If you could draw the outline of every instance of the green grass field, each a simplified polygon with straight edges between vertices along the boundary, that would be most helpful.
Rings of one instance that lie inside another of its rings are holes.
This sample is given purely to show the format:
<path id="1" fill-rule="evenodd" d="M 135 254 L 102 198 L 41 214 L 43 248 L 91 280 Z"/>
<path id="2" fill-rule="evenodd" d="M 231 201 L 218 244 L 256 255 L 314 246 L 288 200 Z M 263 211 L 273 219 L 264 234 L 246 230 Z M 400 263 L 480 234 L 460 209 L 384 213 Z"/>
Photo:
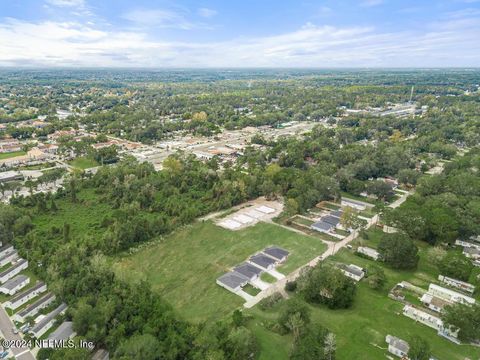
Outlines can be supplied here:
<path id="1" fill-rule="evenodd" d="M 75 159 L 70 161 L 69 160 L 69 164 L 75 168 L 83 170 L 94 167 L 99 166 L 99 163 L 92 159 L 84 157 L 79 157 Z"/>
<path id="2" fill-rule="evenodd" d="M 15 157 L 26 155 L 26 152 L 24 151 L 14 151 L 16 152 L 0 153 L 0 160 L 3 160 Z"/>
<path id="3" fill-rule="evenodd" d="M 281 272 L 287 274 L 322 253 L 326 248 L 324 244 L 316 238 L 297 234 L 273 224 L 260 223 L 254 226 L 238 231 L 230 231 L 219 227 L 208 221 L 196 223 L 180 229 L 171 235 L 151 243 L 132 255 L 121 257 L 113 266 L 120 277 L 134 281 L 142 279 L 149 281 L 154 289 L 166 299 L 187 319 L 192 321 L 213 320 L 222 318 L 243 304 L 244 300 L 217 285 L 215 279 L 236 265 L 244 261 L 250 256 L 270 245 L 277 245 L 291 252 L 287 262 L 277 269 Z"/>
<path id="4" fill-rule="evenodd" d="M 429 283 L 435 281 L 438 271 L 428 260 L 426 254 L 428 247 L 425 243 L 416 242 L 420 249 L 420 261 L 417 271 L 397 271 L 384 267 L 387 278 L 387 284 L 383 290 L 377 291 L 370 289 L 365 281 L 360 283 L 353 307 L 346 310 L 330 310 L 323 306 L 310 306 L 312 321 L 320 323 L 335 333 L 337 340 L 337 360 L 362 359 L 368 360 L 385 359 L 386 351 L 385 335 L 390 334 L 408 340 L 416 336 L 420 336 L 426 339 L 430 344 L 436 359 L 443 360 L 476 359 L 480 357 L 480 348 L 466 345 L 457 345 L 437 335 L 435 331 L 402 315 L 401 316 L 402 304 L 387 297 L 389 290 L 398 282 L 405 280 L 426 289 Z M 266 329 L 264 324 L 276 320 L 281 309 L 285 305 L 281 303 L 267 311 L 261 311 L 257 306 L 247 312 L 253 316 L 248 327 L 257 335 L 260 343 L 261 351 L 260 359 L 287 359 L 292 340 L 290 335 L 281 336 Z M 328 260 L 354 264 L 364 267 L 374 264 L 374 261 L 358 257 L 348 250 L 344 249 Z M 370 240 L 361 240 L 366 245 L 375 247 L 379 240 L 381 232 L 377 230 L 370 232 Z"/>

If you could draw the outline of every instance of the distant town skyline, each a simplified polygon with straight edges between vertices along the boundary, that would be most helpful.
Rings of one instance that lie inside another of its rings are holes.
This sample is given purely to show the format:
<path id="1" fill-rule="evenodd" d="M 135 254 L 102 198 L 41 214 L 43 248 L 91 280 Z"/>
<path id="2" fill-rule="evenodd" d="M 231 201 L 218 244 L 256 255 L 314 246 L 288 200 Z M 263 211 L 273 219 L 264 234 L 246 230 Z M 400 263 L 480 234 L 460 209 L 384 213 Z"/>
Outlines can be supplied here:
<path id="1" fill-rule="evenodd" d="M 405 0 L 309 1 L 284 1 L 262 0 L 229 1 L 211 0 L 200 1 L 184 0 L 177 1 L 75 0 L 19 0 L 0 3 L 0 66 L 29 67 L 143 67 L 148 68 L 177 67 L 194 68 L 217 67 L 306 67 L 323 68 L 378 67 L 480 67 L 480 0 L 418 1 Z"/>

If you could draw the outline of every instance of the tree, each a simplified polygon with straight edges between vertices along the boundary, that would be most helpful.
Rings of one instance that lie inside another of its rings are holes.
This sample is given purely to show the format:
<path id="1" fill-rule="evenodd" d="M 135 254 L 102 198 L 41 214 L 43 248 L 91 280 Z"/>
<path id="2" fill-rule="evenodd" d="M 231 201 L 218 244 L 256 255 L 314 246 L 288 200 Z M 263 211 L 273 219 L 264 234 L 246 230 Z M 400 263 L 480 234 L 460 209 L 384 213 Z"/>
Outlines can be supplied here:
<path id="1" fill-rule="evenodd" d="M 384 270 L 380 267 L 375 265 L 373 265 L 368 268 L 368 275 L 367 282 L 370 288 L 377 290 L 382 289 L 386 282 L 386 278 Z"/>
<path id="2" fill-rule="evenodd" d="M 290 354 L 290 360 L 333 360 L 335 357 L 335 352 L 336 348 L 335 339 L 330 337 L 327 341 L 327 338 L 329 331 L 319 324 L 310 324 L 305 330 L 302 336 L 296 341 Z"/>
<path id="3" fill-rule="evenodd" d="M 153 360 L 158 359 L 158 354 L 160 349 L 158 340 L 153 336 L 149 334 L 144 334 L 142 335 L 135 335 L 130 338 L 121 344 L 117 350 L 115 354 L 115 358 L 122 360 Z"/>
<path id="4" fill-rule="evenodd" d="M 442 321 L 447 325 L 458 331 L 458 338 L 463 341 L 467 342 L 480 340 L 480 304 L 475 304 L 470 306 L 457 303 L 455 304 L 446 306 L 442 314 Z"/>
<path id="5" fill-rule="evenodd" d="M 356 291 L 356 286 L 352 279 L 347 277 L 336 267 L 320 263 L 314 268 L 303 273 L 297 281 L 299 290 L 308 302 L 317 303 L 323 303 L 332 309 L 347 308 L 352 305 Z"/>
<path id="6" fill-rule="evenodd" d="M 448 276 L 457 279 L 464 281 L 468 281 L 471 273 L 474 267 L 469 259 L 464 256 L 463 254 L 454 252 L 449 252 L 438 262 L 438 267 L 442 275 Z"/>
<path id="7" fill-rule="evenodd" d="M 236 360 L 242 360 L 255 359 L 258 352 L 258 345 L 255 336 L 251 332 L 251 331 L 244 327 L 239 327 L 232 330 L 228 336 L 226 347 L 227 352 L 229 355 L 229 359 Z"/>
<path id="8" fill-rule="evenodd" d="M 286 301 L 285 307 L 282 311 L 278 320 L 279 325 L 285 330 L 294 333 L 294 336 L 298 336 L 303 327 L 309 324 L 310 320 L 310 312 L 306 304 L 297 299 L 293 298 Z"/>
<path id="9" fill-rule="evenodd" d="M 429 360 L 431 356 L 431 351 L 429 343 L 421 337 L 416 336 L 411 338 L 409 342 L 409 348 L 408 355 L 409 359 L 414 360 Z"/>
<path id="10" fill-rule="evenodd" d="M 406 234 L 400 233 L 395 233 L 393 234 L 384 234 L 378 246 L 378 250 L 382 259 L 393 268 L 400 269 L 412 269 L 416 267 L 419 261 L 418 248 Z"/>
<path id="11" fill-rule="evenodd" d="M 239 310 L 238 309 L 234 311 L 232 315 L 232 320 L 235 327 L 239 327 L 243 325 L 245 320 L 244 319 L 243 313 Z"/>
<path id="12" fill-rule="evenodd" d="M 375 180 L 375 181 L 368 182 L 367 186 L 366 187 L 366 192 L 369 194 L 375 195 L 378 199 L 385 200 L 388 198 L 392 195 L 392 190 L 390 186 L 390 185 L 383 181 L 379 180 Z"/>
<path id="13" fill-rule="evenodd" d="M 346 207 L 343 212 L 340 219 L 340 224 L 346 229 L 354 229 L 354 230 L 358 229 L 362 227 L 363 223 L 362 219 L 359 218 L 359 211 L 351 207 Z"/>
<path id="14" fill-rule="evenodd" d="M 330 332 L 326 336 L 324 342 L 324 351 L 326 358 L 326 359 L 331 360 L 334 358 L 336 349 L 336 341 L 335 334 L 334 334 Z"/>

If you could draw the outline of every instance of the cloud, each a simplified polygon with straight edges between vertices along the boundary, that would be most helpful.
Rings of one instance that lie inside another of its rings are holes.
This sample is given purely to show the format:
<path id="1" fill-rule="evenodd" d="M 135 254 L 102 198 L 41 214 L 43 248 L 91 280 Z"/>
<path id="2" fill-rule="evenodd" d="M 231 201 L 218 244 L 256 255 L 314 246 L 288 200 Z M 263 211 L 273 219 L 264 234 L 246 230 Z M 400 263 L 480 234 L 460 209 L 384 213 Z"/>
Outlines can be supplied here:
<path id="1" fill-rule="evenodd" d="M 85 1 L 83 0 L 46 0 L 46 3 L 50 5 L 61 7 L 81 7 L 85 6 Z"/>
<path id="2" fill-rule="evenodd" d="M 370 7 L 377 6 L 383 4 L 384 1 L 382 0 L 363 0 L 360 5 L 364 7 Z"/>
<path id="3" fill-rule="evenodd" d="M 54 21 L 30 22 L 9 18 L 0 23 L 0 66 L 81 66 L 104 67 L 316 67 L 402 67 L 477 66 L 480 62 L 480 18 L 475 16 L 463 17 L 458 14 L 439 23 L 432 23 L 420 30 L 404 30 L 396 32 L 383 32 L 368 26 L 317 26 L 309 22 L 295 31 L 270 36 L 233 38 L 225 41 L 196 42 L 192 41 L 172 41 L 158 36 L 153 37 L 142 27 L 132 30 L 117 30 L 90 22 L 66 22 Z M 177 19 L 171 13 L 158 12 L 149 15 L 137 13 L 132 19 L 147 25 L 168 26 Z"/>
<path id="4" fill-rule="evenodd" d="M 210 18 L 216 15 L 217 15 L 218 12 L 215 10 L 207 8 L 201 8 L 199 9 L 198 10 L 198 14 L 202 17 L 206 18 Z"/>

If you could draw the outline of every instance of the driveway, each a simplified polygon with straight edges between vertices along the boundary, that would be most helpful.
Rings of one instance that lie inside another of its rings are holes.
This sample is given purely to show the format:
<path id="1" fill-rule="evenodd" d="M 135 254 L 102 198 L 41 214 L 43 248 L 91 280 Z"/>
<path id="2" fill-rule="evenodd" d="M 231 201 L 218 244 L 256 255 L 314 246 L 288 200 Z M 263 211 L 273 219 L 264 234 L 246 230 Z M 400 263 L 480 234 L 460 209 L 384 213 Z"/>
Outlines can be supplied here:
<path id="1" fill-rule="evenodd" d="M 11 331 L 14 326 L 11 320 L 8 316 L 4 308 L 0 306 L 0 331 L 3 337 L 7 340 L 17 340 L 21 342 L 22 338 L 19 334 L 15 334 Z M 12 346 L 10 348 L 14 355 L 16 359 L 27 360 L 35 360 L 35 357 L 31 353 L 29 348 L 25 347 L 17 348 Z"/>

